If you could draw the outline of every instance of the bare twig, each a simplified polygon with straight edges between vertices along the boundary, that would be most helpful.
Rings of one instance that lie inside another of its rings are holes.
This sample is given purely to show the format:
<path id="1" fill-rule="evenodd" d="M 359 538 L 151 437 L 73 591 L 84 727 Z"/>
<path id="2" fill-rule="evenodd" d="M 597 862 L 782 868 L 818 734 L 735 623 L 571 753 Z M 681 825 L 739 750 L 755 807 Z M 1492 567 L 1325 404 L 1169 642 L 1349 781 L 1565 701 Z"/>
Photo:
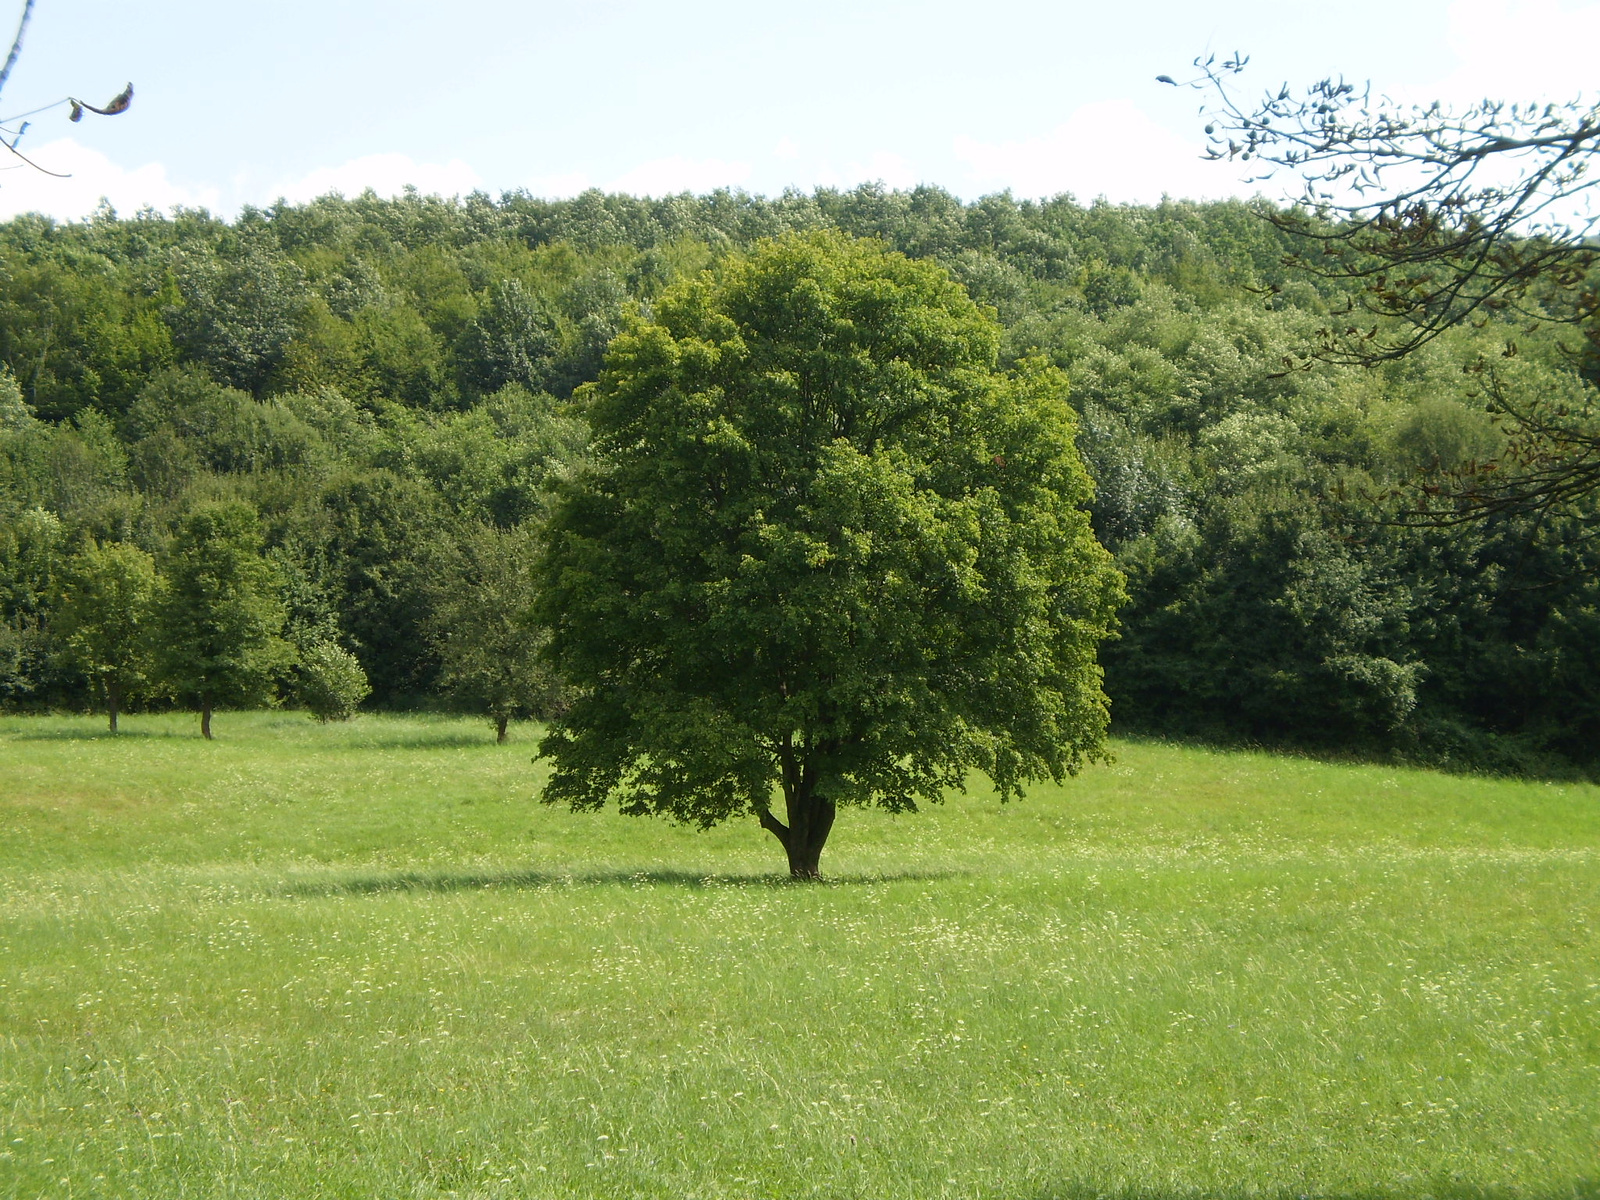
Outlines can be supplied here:
<path id="1" fill-rule="evenodd" d="M 1600 239 L 1593 167 L 1600 152 L 1600 105 L 1578 99 L 1562 104 L 1522 105 L 1486 100 L 1458 110 L 1439 102 L 1405 107 L 1342 79 L 1326 78 L 1296 92 L 1286 84 L 1245 104 L 1231 87 L 1248 60 L 1237 54 L 1228 60 L 1196 59 L 1197 76 L 1183 83 L 1162 76 L 1162 82 L 1203 91 L 1207 159 L 1259 163 L 1258 183 L 1287 174 L 1299 183 L 1288 209 L 1263 208 L 1263 216 L 1292 237 L 1287 267 L 1344 285 L 1347 298 L 1299 366 L 1314 360 L 1372 366 L 1404 358 L 1453 328 L 1513 320 L 1529 330 L 1547 324 L 1571 326 L 1582 338 L 1571 359 L 1592 392 L 1600 372 Z M 1502 457 L 1425 480 L 1413 519 L 1452 525 L 1494 513 L 1563 511 L 1600 493 L 1600 445 L 1591 411 L 1512 399 L 1493 371 L 1479 364 L 1487 396 L 1508 437 Z"/>

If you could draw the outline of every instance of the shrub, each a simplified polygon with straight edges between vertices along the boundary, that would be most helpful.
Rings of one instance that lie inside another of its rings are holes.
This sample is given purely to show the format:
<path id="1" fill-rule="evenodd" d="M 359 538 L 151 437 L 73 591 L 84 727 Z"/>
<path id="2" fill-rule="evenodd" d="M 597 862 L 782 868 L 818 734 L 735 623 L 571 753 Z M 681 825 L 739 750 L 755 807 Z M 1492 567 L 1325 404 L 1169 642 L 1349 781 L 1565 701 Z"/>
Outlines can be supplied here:
<path id="1" fill-rule="evenodd" d="M 323 722 L 348 719 L 356 713 L 360 704 L 371 692 L 367 677 L 357 658 L 353 654 L 331 641 L 317 640 L 302 652 L 299 673 L 299 697 L 305 708 Z"/>

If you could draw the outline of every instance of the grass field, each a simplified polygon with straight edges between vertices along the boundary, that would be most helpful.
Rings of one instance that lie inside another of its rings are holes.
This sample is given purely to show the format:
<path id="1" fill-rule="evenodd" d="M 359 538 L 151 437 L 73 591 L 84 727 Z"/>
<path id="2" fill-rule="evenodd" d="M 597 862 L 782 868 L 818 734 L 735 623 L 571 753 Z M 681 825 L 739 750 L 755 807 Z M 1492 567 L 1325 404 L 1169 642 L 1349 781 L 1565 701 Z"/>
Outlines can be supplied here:
<path id="1" fill-rule="evenodd" d="M 528 730 L 500 748 L 480 723 L 382 716 L 323 728 L 296 714 L 219 715 L 213 744 L 185 717 L 131 717 L 115 742 L 87 718 L 0 718 L 0 1197 L 1071 1197 L 1600 1197 L 1600 787 L 1517 783 L 1140 743 L 1120 743 L 1118 764 L 1003 808 L 979 791 L 912 818 L 846 811 L 822 863 L 830 884 L 787 885 L 777 844 L 750 823 L 709 832 L 539 806 Z"/>

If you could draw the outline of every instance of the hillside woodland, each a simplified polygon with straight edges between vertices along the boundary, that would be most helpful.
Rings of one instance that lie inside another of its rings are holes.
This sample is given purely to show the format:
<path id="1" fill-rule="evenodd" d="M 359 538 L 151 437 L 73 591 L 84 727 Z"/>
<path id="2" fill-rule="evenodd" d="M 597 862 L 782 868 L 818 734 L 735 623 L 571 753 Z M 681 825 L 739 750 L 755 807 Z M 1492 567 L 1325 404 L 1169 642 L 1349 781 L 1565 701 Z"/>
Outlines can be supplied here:
<path id="1" fill-rule="evenodd" d="M 1404 521 L 1434 472 L 1493 458 L 1503 439 L 1479 364 L 1493 360 L 1495 387 L 1513 396 L 1583 400 L 1585 385 L 1554 332 L 1500 328 L 1455 329 L 1413 355 L 1373 370 L 1309 362 L 1303 352 L 1342 304 L 1337 282 L 1308 280 L 1283 265 L 1290 235 L 1241 202 L 1138 207 L 992 196 L 967 204 L 938 189 L 863 189 L 763 198 L 728 192 L 650 200 L 591 192 L 572 200 L 331 197 L 219 219 L 201 211 L 101 213 L 79 224 L 23 216 L 0 226 L 0 704 L 19 710 L 299 703 L 322 717 L 346 715 L 354 705 L 465 707 L 494 721 L 548 714 L 564 700 L 540 664 L 526 569 L 555 483 L 584 459 L 586 395 L 613 336 L 669 286 L 783 232 L 834 228 L 943 265 L 1002 325 L 1002 366 L 1041 355 L 1068 374 L 1082 454 L 1094 478 L 1093 526 L 1128 578 L 1120 637 L 1101 651 L 1114 720 L 1123 731 L 1300 746 L 1520 773 L 1595 771 L 1600 763 L 1600 547 L 1592 537 L 1594 498 L 1552 516 L 1499 515 L 1448 530 Z M 193 607 L 225 568 L 236 605 L 206 610 L 222 641 L 208 644 Z"/>

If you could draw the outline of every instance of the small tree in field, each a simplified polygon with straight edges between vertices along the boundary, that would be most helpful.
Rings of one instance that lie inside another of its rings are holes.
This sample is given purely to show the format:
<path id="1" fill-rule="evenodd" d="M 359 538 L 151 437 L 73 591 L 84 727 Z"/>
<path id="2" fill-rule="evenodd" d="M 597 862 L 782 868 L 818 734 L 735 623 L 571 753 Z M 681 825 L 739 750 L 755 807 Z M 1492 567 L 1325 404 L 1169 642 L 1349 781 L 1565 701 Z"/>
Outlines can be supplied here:
<path id="1" fill-rule="evenodd" d="M 441 661 L 441 683 L 461 702 L 488 715 L 496 731 L 497 743 L 505 743 L 509 721 L 520 716 L 549 717 L 560 708 L 560 689 L 551 668 L 540 656 L 549 634 L 534 620 L 533 550 L 528 532 L 478 527 L 461 541 L 453 580 L 438 596 L 430 624 L 432 640 Z"/>
<path id="2" fill-rule="evenodd" d="M 370 683 L 356 656 L 332 640 L 320 638 L 309 643 L 300 652 L 298 668 L 298 696 L 305 706 L 320 722 L 345 721 L 355 715 L 361 703 L 371 692 Z"/>
<path id="3" fill-rule="evenodd" d="M 70 660 L 101 690 L 106 704 L 110 733 L 118 733 L 118 716 L 125 697 L 146 682 L 151 666 L 151 639 L 158 579 L 153 558 L 139 547 L 125 543 L 100 544 L 90 541 L 71 559 L 65 568 L 53 624 Z"/>
<path id="4" fill-rule="evenodd" d="M 212 709 L 219 704 L 248 705 L 270 702 L 275 673 L 294 661 L 293 648 L 279 636 L 285 617 L 276 570 L 260 553 L 261 537 L 256 513 L 245 503 L 232 501 L 204 504 L 183 518 L 167 562 L 166 586 L 158 608 L 163 678 L 179 693 L 194 697 L 200 706 L 202 735 L 210 740 Z"/>
<path id="5" fill-rule="evenodd" d="M 888 252 L 881 244 L 826 234 L 765 243 L 748 259 L 670 291 L 617 338 L 587 402 L 596 458 L 559 495 L 548 524 L 539 615 L 553 630 L 551 657 L 575 689 L 571 707 L 540 746 L 555 766 L 544 799 L 594 809 L 614 797 L 626 813 L 657 813 L 706 826 L 749 813 L 784 846 L 792 877 L 814 879 L 839 805 L 875 805 L 903 812 L 961 785 L 972 767 L 987 771 L 1004 799 L 1033 779 L 1059 780 L 1101 754 L 1108 712 L 1095 655 L 1123 596 L 1120 576 L 1089 528 L 1090 483 L 1077 454 L 1063 375 L 1039 363 L 1009 375 L 995 370 L 999 328 L 939 266 Z"/>

